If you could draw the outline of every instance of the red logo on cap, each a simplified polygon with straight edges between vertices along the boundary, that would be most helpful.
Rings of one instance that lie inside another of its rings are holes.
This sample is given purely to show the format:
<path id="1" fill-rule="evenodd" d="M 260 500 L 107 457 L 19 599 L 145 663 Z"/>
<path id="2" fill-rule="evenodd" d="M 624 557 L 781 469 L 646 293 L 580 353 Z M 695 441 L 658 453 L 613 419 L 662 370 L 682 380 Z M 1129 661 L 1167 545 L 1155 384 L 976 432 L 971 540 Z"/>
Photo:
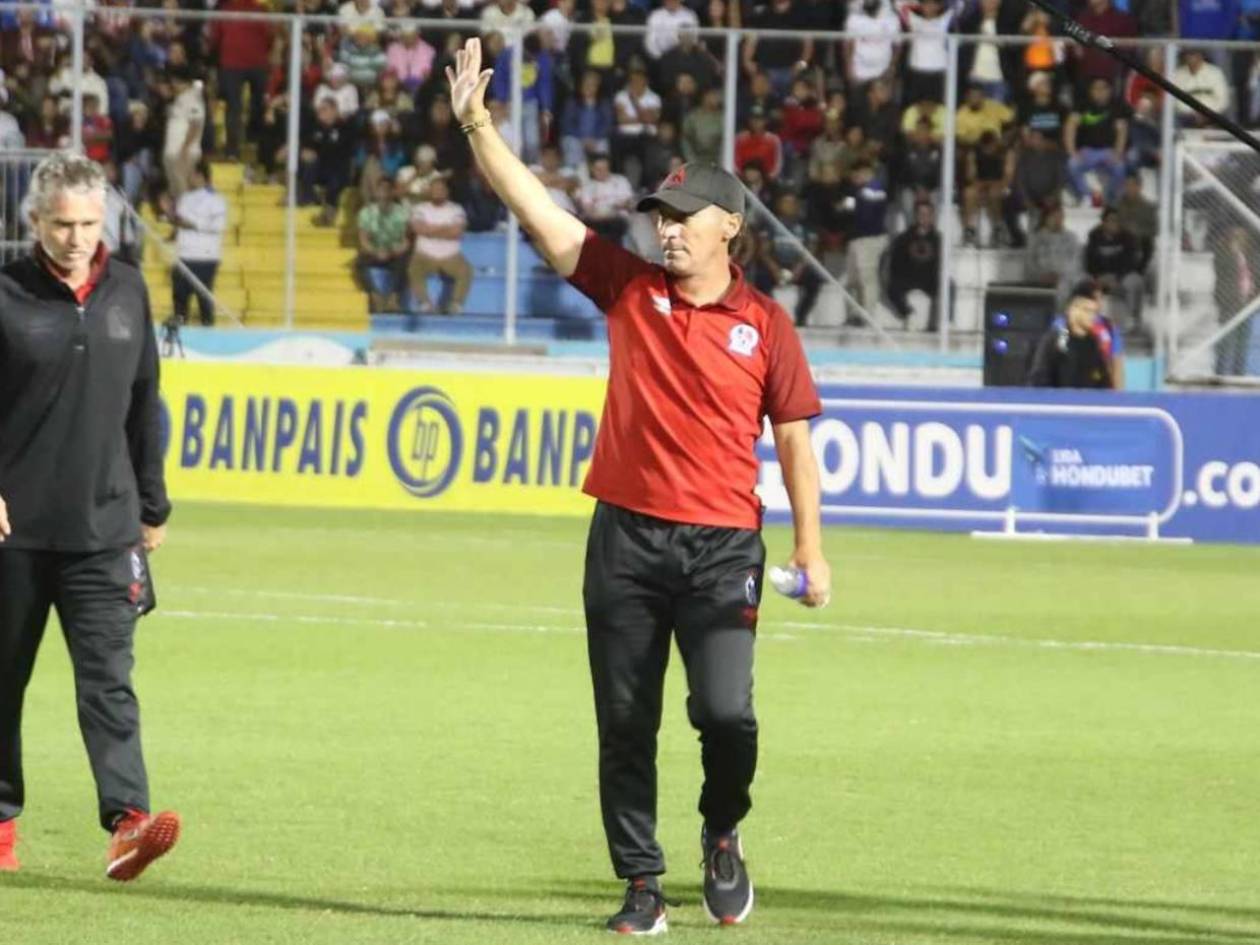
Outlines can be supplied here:
<path id="1" fill-rule="evenodd" d="M 667 177 L 662 187 L 680 187 L 685 184 L 686 176 L 686 170 L 685 166 L 680 166 Z"/>

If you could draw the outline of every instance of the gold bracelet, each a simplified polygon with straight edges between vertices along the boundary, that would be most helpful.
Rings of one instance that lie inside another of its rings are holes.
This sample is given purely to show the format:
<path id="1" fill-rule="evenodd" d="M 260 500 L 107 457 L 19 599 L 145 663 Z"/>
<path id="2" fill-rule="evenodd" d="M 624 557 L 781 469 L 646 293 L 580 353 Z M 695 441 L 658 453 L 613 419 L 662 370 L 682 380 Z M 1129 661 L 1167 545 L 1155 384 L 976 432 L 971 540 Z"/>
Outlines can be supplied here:
<path id="1" fill-rule="evenodd" d="M 460 125 L 461 132 L 467 135 L 480 128 L 492 125 L 492 119 L 490 114 L 487 110 L 473 120 L 465 124 Z"/>

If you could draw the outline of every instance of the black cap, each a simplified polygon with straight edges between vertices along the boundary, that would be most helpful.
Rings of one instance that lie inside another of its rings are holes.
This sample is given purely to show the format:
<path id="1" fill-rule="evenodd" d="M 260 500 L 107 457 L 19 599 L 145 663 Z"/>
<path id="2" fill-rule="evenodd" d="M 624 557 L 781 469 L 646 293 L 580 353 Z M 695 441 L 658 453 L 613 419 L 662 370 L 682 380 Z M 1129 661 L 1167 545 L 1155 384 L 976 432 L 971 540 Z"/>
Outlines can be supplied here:
<path id="1" fill-rule="evenodd" d="M 715 205 L 731 213 L 745 213 L 745 192 L 743 186 L 735 176 L 715 165 L 694 162 L 685 164 L 669 175 L 656 192 L 641 199 L 636 207 L 641 212 L 647 212 L 662 204 L 686 214 L 695 213 L 710 205 Z"/>
<path id="2" fill-rule="evenodd" d="M 1079 281 L 1073 286 L 1069 296 L 1069 301 L 1079 298 L 1083 298 L 1093 300 L 1098 300 L 1101 292 L 1100 284 L 1092 278 L 1087 278 Z"/>

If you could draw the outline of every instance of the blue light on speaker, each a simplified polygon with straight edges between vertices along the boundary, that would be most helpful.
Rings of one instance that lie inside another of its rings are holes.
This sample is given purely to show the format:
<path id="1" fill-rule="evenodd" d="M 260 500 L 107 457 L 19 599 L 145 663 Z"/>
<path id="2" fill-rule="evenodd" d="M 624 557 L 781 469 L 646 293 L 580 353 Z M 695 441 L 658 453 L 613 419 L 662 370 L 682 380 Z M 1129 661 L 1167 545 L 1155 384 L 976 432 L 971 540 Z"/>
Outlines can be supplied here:
<path id="1" fill-rule="evenodd" d="M 1004 339 L 996 339 L 993 343 L 993 349 L 996 353 L 1001 354 L 1007 353 L 1009 346 L 1008 342 Z"/>
<path id="2" fill-rule="evenodd" d="M 1003 311 L 994 312 L 993 319 L 994 327 L 1001 328 L 1005 328 L 1009 326 L 1011 322 L 1011 318 L 1009 312 Z"/>

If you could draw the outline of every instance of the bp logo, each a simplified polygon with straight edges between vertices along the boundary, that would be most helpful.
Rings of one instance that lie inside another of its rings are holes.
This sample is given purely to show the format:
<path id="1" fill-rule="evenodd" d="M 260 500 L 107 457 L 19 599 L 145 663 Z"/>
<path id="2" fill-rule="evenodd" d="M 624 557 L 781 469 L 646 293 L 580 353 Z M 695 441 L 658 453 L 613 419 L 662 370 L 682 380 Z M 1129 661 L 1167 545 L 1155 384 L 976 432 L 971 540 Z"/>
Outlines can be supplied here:
<path id="1" fill-rule="evenodd" d="M 412 390 L 400 400 L 391 417 L 388 435 L 388 454 L 394 475 L 409 493 L 418 498 L 429 498 L 439 494 L 449 487 L 459 468 L 463 444 L 461 426 L 453 402 L 443 391 L 433 387 L 420 387 Z"/>

